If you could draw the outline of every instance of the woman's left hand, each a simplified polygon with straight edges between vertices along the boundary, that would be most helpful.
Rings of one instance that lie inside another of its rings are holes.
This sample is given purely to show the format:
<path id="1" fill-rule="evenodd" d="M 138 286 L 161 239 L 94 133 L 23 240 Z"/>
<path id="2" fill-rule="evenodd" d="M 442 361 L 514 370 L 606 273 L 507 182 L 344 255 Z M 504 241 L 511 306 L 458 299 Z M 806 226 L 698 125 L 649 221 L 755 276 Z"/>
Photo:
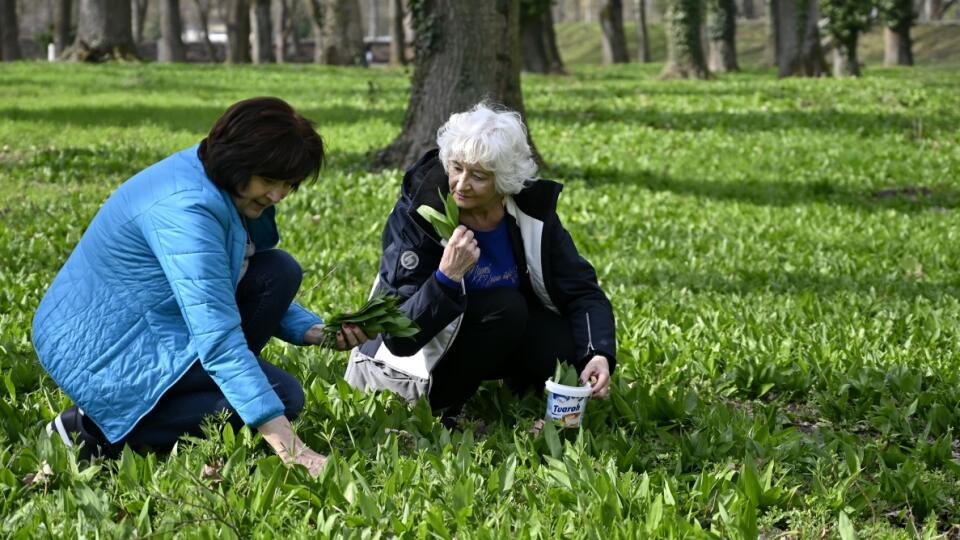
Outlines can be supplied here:
<path id="1" fill-rule="evenodd" d="M 327 335 L 323 332 L 324 324 L 319 324 L 311 327 L 306 333 L 304 337 L 304 343 L 312 345 L 325 345 L 331 348 L 342 351 L 351 349 L 371 339 L 363 332 L 359 326 L 352 324 L 343 324 L 336 335 L 335 341 L 331 341 Z"/>
<path id="2" fill-rule="evenodd" d="M 604 398 L 608 396 L 609 392 L 609 386 L 611 379 L 608 360 L 603 355 L 596 355 L 586 365 L 581 374 L 580 379 L 582 383 L 592 383 L 592 396 L 598 398 Z"/>

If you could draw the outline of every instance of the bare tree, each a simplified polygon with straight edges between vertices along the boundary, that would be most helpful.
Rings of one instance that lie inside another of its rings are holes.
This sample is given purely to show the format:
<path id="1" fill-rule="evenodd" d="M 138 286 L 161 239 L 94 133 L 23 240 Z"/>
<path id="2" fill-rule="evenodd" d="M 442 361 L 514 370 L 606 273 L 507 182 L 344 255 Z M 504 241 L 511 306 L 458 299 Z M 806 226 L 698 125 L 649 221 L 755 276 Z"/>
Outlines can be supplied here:
<path id="1" fill-rule="evenodd" d="M 137 54 L 132 35 L 131 25 L 132 21 L 130 0 L 79 0 L 77 37 L 68 55 L 71 60 L 98 62 L 116 59 L 137 59 Z"/>
<path id="2" fill-rule="evenodd" d="M 817 0 L 771 0 L 778 16 L 776 20 L 775 35 L 777 56 L 776 61 L 779 77 L 805 76 L 816 77 L 826 74 L 827 68 L 821 43 L 819 28 L 819 9 Z"/>
<path id="3" fill-rule="evenodd" d="M 180 0 L 160 0 L 160 20 L 161 38 L 158 44 L 158 62 L 186 62 L 186 51 L 182 39 L 182 25 L 180 13 Z"/>
<path id="4" fill-rule="evenodd" d="M 252 21 L 253 35 L 253 48 L 252 55 L 253 63 L 257 64 L 270 63 L 274 61 L 272 46 L 272 39 L 271 4 L 270 0 L 252 0 L 250 8 L 250 16 Z"/>
<path id="5" fill-rule="evenodd" d="M 523 69 L 529 72 L 562 74 L 566 73 L 556 42 L 556 38 L 551 10 L 551 0 L 521 0 L 520 5 L 520 19 L 521 49 L 523 65 Z"/>
<path id="6" fill-rule="evenodd" d="M 390 3 L 390 64 L 395 66 L 398 65 L 406 65 L 407 61 L 405 52 L 406 46 L 405 40 L 403 0 L 388 0 Z"/>
<path id="7" fill-rule="evenodd" d="M 602 47 L 604 64 L 629 63 L 629 56 L 627 52 L 625 35 L 623 28 L 623 9 L 622 0 L 605 0 L 600 10 L 599 16 L 603 34 Z"/>
<path id="8" fill-rule="evenodd" d="M 667 39 L 667 60 L 661 77 L 670 78 L 709 78 L 709 73 L 706 64 L 701 35 L 701 29 L 704 8 L 703 0 L 668 0 L 665 16 Z"/>
<path id="9" fill-rule="evenodd" d="M 289 0 L 274 0 L 273 22 L 274 54 L 277 63 L 286 63 L 288 46 L 291 34 L 292 25 Z"/>
<path id="10" fill-rule="evenodd" d="M 147 11 L 149 4 L 149 0 L 132 0 L 131 10 L 132 22 L 131 29 L 134 43 L 138 45 L 143 42 L 143 32 L 145 24 Z"/>
<path id="11" fill-rule="evenodd" d="M 877 0 L 876 7 L 884 26 L 884 43 L 885 47 L 884 64 L 888 66 L 901 65 L 913 65 L 911 29 L 917 16 L 914 6 L 913 0 Z"/>
<path id="12" fill-rule="evenodd" d="M 250 34 L 251 28 L 250 24 L 249 5 L 247 0 L 227 0 L 227 13 L 226 20 L 228 43 L 226 62 L 233 64 L 247 63 L 251 62 L 250 45 Z"/>
<path id="13" fill-rule="evenodd" d="M 330 65 L 366 65 L 365 49 L 363 39 L 362 17 L 358 0 L 324 0 L 324 4 L 323 63 Z"/>
<path id="14" fill-rule="evenodd" d="M 193 0 L 195 5 L 203 36 L 203 42 L 207 57 L 211 63 L 220 61 L 218 53 L 209 36 L 209 27 L 210 13 L 212 9 L 213 0 Z"/>
<path id="15" fill-rule="evenodd" d="M 54 46 L 56 55 L 61 56 L 69 46 L 70 39 L 72 0 L 55 0 L 54 5 Z"/>
<path id="16" fill-rule="evenodd" d="M 648 63 L 652 61 L 649 42 L 649 37 L 647 21 L 646 0 L 634 0 L 634 9 L 636 21 L 636 25 L 638 44 L 638 53 L 637 58 L 640 63 Z"/>
<path id="17" fill-rule="evenodd" d="M 19 21 L 16 8 L 16 0 L 0 0 L 0 49 L 3 61 L 14 61 L 22 59 L 22 54 L 19 42 Z"/>
<path id="18" fill-rule="evenodd" d="M 380 152 L 377 159 L 378 165 L 398 167 L 410 164 L 435 145 L 436 130 L 452 113 L 465 110 L 482 99 L 500 100 L 508 107 L 523 113 L 522 97 L 519 84 L 519 0 L 508 0 L 501 2 L 480 2 L 473 0 L 422 0 L 411 4 L 416 38 L 414 43 L 416 50 L 411 92 L 402 131 L 392 144 Z"/>

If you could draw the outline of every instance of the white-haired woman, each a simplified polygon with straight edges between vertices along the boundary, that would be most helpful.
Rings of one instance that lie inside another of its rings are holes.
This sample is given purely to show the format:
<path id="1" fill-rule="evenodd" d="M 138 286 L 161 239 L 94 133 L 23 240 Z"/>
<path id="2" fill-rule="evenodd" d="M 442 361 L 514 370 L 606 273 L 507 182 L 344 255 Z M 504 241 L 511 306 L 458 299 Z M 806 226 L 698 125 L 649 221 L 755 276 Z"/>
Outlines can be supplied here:
<path id="1" fill-rule="evenodd" d="M 383 334 L 353 350 L 345 377 L 356 388 L 394 391 L 412 401 L 426 395 L 435 411 L 454 416 L 483 380 L 504 379 L 515 390 L 541 388 L 560 359 L 577 367 L 583 382 L 592 381 L 594 396 L 606 396 L 615 362 L 616 346 L 612 306 L 599 286 L 593 267 L 581 257 L 555 212 L 561 184 L 539 179 L 520 114 L 479 104 L 467 112 L 455 114 L 438 130 L 438 149 L 427 153 L 405 173 L 400 196 L 382 233 L 383 253 L 374 289 L 403 297 L 402 310 L 422 328 L 416 337 L 404 338 Z M 460 224 L 445 246 L 432 227 L 415 210 L 425 204 L 442 211 L 441 197 L 451 192 L 460 212 Z"/>

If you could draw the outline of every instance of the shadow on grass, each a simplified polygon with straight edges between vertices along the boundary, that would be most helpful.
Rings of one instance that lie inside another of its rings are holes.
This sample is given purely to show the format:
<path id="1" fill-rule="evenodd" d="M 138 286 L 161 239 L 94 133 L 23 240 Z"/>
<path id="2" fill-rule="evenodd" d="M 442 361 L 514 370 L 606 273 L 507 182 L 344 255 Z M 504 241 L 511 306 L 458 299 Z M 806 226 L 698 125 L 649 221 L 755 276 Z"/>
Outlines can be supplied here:
<path id="1" fill-rule="evenodd" d="M 581 168 L 561 165 L 550 168 L 548 176 L 564 179 L 582 179 L 587 185 L 622 184 L 641 187 L 657 192 L 669 192 L 680 195 L 688 195 L 722 201 L 729 201 L 768 206 L 790 206 L 804 204 L 816 204 L 839 205 L 867 211 L 880 211 L 890 209 L 909 212 L 930 211 L 949 211 L 960 206 L 960 191 L 948 186 L 904 187 L 876 190 L 872 187 L 861 190 L 849 190 L 824 181 L 809 183 L 743 181 L 739 182 L 682 178 L 657 175 L 647 171 L 625 175 L 621 171 L 596 167 Z"/>
<path id="2" fill-rule="evenodd" d="M 951 134 L 960 120 L 960 116 L 954 114 L 918 115 L 886 112 L 874 114 L 821 110 L 799 111 L 759 111 L 738 112 L 716 111 L 696 111 L 688 112 L 664 111 L 650 107 L 640 109 L 626 110 L 587 108 L 575 111 L 563 110 L 551 110 L 539 111 L 537 115 L 553 123 L 580 125 L 588 123 L 611 123 L 650 127 L 655 129 L 696 131 L 719 129 L 728 132 L 750 132 L 777 131 L 787 129 L 839 132 L 859 135 L 886 134 L 893 132 L 913 132 L 915 120 L 923 120 L 924 131 L 945 131 Z M 692 88 L 691 92 L 700 92 Z"/>
<path id="3" fill-rule="evenodd" d="M 41 109 L 0 108 L 0 119 L 9 121 L 46 123 L 63 126 L 68 125 L 87 127 L 129 127 L 145 125 L 159 125 L 175 131 L 187 130 L 206 133 L 217 119 L 223 114 L 225 107 L 220 105 L 204 106 L 180 106 L 166 107 L 135 105 L 128 107 L 90 105 L 81 107 L 52 107 Z M 316 108 L 303 108 L 298 112 L 315 121 L 322 131 L 323 125 L 338 124 L 349 124 L 371 119 L 398 122 L 402 120 L 403 110 L 367 108 L 339 105 L 334 107 Z"/>
<path id="4" fill-rule="evenodd" d="M 885 279 L 877 277 L 831 276 L 803 270 L 777 272 L 754 270 L 740 270 L 733 276 L 723 276 L 716 273 L 651 272 L 628 276 L 632 284 L 640 283 L 650 286 L 664 286 L 671 290 L 686 289 L 692 292 L 714 292 L 722 294 L 749 294 L 765 292 L 780 294 L 814 293 L 819 297 L 850 293 L 883 297 L 893 297 L 908 301 L 922 296 L 934 301 L 947 297 L 954 298 L 960 293 L 960 285 L 940 282 L 929 282 L 905 277 L 901 279 Z M 610 281 L 618 281 L 618 276 L 607 276 Z"/>

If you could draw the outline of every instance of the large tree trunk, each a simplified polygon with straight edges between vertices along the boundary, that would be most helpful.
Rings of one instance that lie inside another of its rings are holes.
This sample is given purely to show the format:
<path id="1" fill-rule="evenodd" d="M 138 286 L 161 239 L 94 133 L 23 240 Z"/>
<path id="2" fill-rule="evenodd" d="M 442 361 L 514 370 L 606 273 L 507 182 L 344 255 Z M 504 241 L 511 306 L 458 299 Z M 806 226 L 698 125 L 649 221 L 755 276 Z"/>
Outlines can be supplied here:
<path id="1" fill-rule="evenodd" d="M 636 24 L 638 44 L 638 62 L 645 63 L 651 62 L 651 55 L 649 41 L 649 35 L 647 23 L 646 0 L 634 0 L 634 8 L 636 20 Z"/>
<path id="2" fill-rule="evenodd" d="M 667 39 L 667 60 L 661 77 L 670 78 L 697 78 L 702 79 L 710 77 L 706 64 L 701 37 L 701 26 L 703 19 L 703 0 L 668 0 L 665 16 Z"/>
<path id="3" fill-rule="evenodd" d="M 405 40 L 403 0 L 388 0 L 390 4 L 390 64 L 395 66 L 400 65 L 406 65 L 407 61 L 405 51 L 406 45 Z"/>
<path id="4" fill-rule="evenodd" d="M 254 64 L 259 64 L 270 63 L 274 61 L 272 45 L 271 0 L 252 0 L 250 7 L 250 15 L 252 23 L 253 35 L 252 45 L 253 43 L 252 58 Z"/>
<path id="5" fill-rule="evenodd" d="M 558 48 L 552 13 L 550 9 L 546 9 L 542 15 L 544 32 L 543 36 L 545 44 L 548 64 L 548 72 L 556 74 L 567 74 Z"/>
<path id="6" fill-rule="evenodd" d="M 709 69 L 714 72 L 730 72 L 739 70 L 736 51 L 736 7 L 735 0 L 708 0 L 709 11 L 708 22 L 708 33 L 710 41 Z"/>
<path id="7" fill-rule="evenodd" d="M 182 27 L 180 13 L 180 0 L 160 0 L 160 17 L 161 37 L 158 44 L 158 62 L 186 62 L 186 51 L 182 39 Z"/>
<path id="8" fill-rule="evenodd" d="M 819 14 L 817 0 L 772 0 L 779 15 L 775 32 L 778 53 L 777 64 L 779 77 L 803 76 L 814 77 L 822 76 L 828 71 L 822 49 L 818 24 Z"/>
<path id="9" fill-rule="evenodd" d="M 131 31 L 131 4 L 129 0 L 80 0 L 77 35 L 74 45 L 68 55 L 71 60 L 97 62 L 117 59 L 134 60 L 138 58 Z"/>
<path id="10" fill-rule="evenodd" d="M 861 73 L 857 52 L 858 40 L 858 35 L 854 34 L 852 37 L 844 42 L 838 42 L 835 44 L 834 53 L 833 73 L 834 77 L 859 77 Z"/>
<path id="11" fill-rule="evenodd" d="M 55 53 L 59 58 L 70 45 L 70 34 L 71 22 L 72 4 L 72 0 L 55 0 L 54 5 L 54 41 Z"/>
<path id="12" fill-rule="evenodd" d="M 897 29 L 888 27 L 884 27 L 884 42 L 885 48 L 884 65 L 888 66 L 903 65 L 909 66 L 913 65 L 912 44 L 910 32 L 910 26 L 909 24 Z"/>
<path id="13" fill-rule="evenodd" d="M 232 64 L 251 63 L 250 43 L 250 33 L 251 29 L 250 22 L 249 5 L 247 0 L 228 0 L 226 20 L 228 43 L 226 62 Z"/>
<path id="14" fill-rule="evenodd" d="M 211 7 L 211 0 L 193 0 L 198 13 L 198 17 L 203 35 L 204 48 L 209 62 L 219 62 L 218 53 L 209 36 L 209 24 Z"/>
<path id="15" fill-rule="evenodd" d="M 604 64 L 629 63 L 629 54 L 627 53 L 626 42 L 623 26 L 623 11 L 622 0 L 605 0 L 600 12 L 600 22 L 603 32 L 602 48 Z"/>
<path id="16" fill-rule="evenodd" d="M 0 0 L 0 53 L 3 61 L 13 61 L 22 59 L 22 52 L 19 43 L 19 20 L 17 16 L 16 4 L 16 0 Z"/>
<path id="17" fill-rule="evenodd" d="M 767 66 L 777 66 L 781 57 L 779 34 L 779 29 L 781 22 L 779 0 L 766 0 L 767 11 L 768 13 L 767 21 L 766 46 L 764 49 L 763 59 L 762 63 Z"/>
<path id="18" fill-rule="evenodd" d="M 379 0 L 371 0 L 369 3 L 370 9 L 368 15 L 368 28 L 367 35 L 372 38 L 380 35 L 379 28 Z"/>
<path id="19" fill-rule="evenodd" d="M 277 63 L 283 63 L 287 61 L 287 54 L 289 39 L 291 32 L 292 22 L 290 19 L 290 8 L 288 0 L 274 0 L 273 22 L 274 54 Z"/>
<path id="20" fill-rule="evenodd" d="M 324 23 L 323 63 L 330 65 L 366 65 L 366 58 L 363 37 L 363 22 L 358 0 L 324 0 Z"/>
<path id="21" fill-rule="evenodd" d="M 147 0 L 132 0 L 131 13 L 132 18 L 131 29 L 134 43 L 138 45 L 143 44 L 143 33 L 149 1 Z"/>
<path id="22" fill-rule="evenodd" d="M 517 38 L 518 29 L 502 28 L 505 23 L 519 25 L 519 17 L 511 18 L 510 13 L 516 13 L 518 0 L 508 0 L 499 4 L 508 4 L 506 13 L 497 10 L 496 2 L 465 0 L 421 0 L 413 8 L 414 25 L 418 30 L 411 91 L 402 132 L 391 145 L 380 152 L 376 161 L 380 166 L 401 167 L 411 164 L 426 151 L 436 146 L 436 130 L 454 113 L 466 110 L 486 97 L 501 101 L 507 106 L 522 112 L 522 102 L 510 102 L 521 97 L 519 84 L 519 56 Z M 498 70 L 505 70 L 510 72 L 498 74 Z M 513 93 L 504 96 L 500 92 Z"/>
<path id="23" fill-rule="evenodd" d="M 323 48 L 324 42 L 324 32 L 323 28 L 324 12 L 324 7 L 320 0 L 305 0 L 310 21 L 314 43 L 313 63 L 324 63 L 324 52 Z"/>

